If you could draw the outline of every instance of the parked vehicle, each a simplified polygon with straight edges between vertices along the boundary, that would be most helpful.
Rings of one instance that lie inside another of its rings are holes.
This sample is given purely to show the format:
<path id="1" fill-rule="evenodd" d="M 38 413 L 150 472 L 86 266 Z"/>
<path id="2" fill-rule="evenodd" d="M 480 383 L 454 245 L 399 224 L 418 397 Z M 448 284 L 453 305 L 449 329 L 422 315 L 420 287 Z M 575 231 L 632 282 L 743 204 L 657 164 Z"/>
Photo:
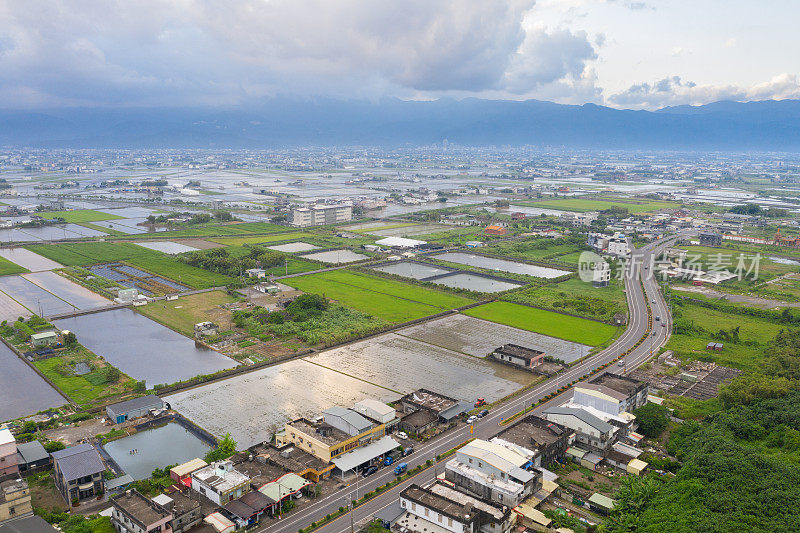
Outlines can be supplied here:
<path id="1" fill-rule="evenodd" d="M 657 315 L 655 318 L 656 321 L 660 321 L 660 316 Z"/>
<path id="2" fill-rule="evenodd" d="M 384 465 L 389 466 L 387 465 L 391 465 L 394 461 L 394 457 L 390 455 L 384 459 Z"/>
<path id="3" fill-rule="evenodd" d="M 618 366 L 623 366 L 625 365 L 625 361 L 623 360 L 619 360 L 618 362 Z"/>
<path id="4" fill-rule="evenodd" d="M 408 439 L 408 435 L 405 432 L 401 431 L 397 433 L 397 437 L 401 439 Z"/>
<path id="5" fill-rule="evenodd" d="M 368 467 L 363 471 L 362 476 L 365 478 L 370 476 L 375 473 L 378 469 L 378 467 L 374 465 Z"/>
<path id="6" fill-rule="evenodd" d="M 480 407 L 486 405 L 486 402 L 484 398 L 483 397 L 479 397 L 481 398 L 478 398 L 474 405 L 475 408 Z"/>
<path id="7" fill-rule="evenodd" d="M 403 450 L 403 451 L 402 455 L 405 456 L 411 455 L 414 451 L 413 445 L 408 447 Z"/>
<path id="8" fill-rule="evenodd" d="M 660 326 L 665 328 L 667 326 L 665 322 L 664 324 L 663 322 L 660 324 L 662 325 Z"/>
<path id="9" fill-rule="evenodd" d="M 490 412 L 486 409 L 483 409 L 477 416 L 480 418 L 482 418 L 488 415 L 489 413 Z"/>
<path id="10" fill-rule="evenodd" d="M 404 463 L 400 463 L 396 466 L 395 467 L 394 471 L 395 475 L 400 475 L 406 471 L 408 466 L 407 463 L 403 462 Z"/>
<path id="11" fill-rule="evenodd" d="M 474 416 L 470 416 L 467 420 L 467 423 L 470 424 L 474 423 L 478 418 L 477 416 L 473 415 Z"/>

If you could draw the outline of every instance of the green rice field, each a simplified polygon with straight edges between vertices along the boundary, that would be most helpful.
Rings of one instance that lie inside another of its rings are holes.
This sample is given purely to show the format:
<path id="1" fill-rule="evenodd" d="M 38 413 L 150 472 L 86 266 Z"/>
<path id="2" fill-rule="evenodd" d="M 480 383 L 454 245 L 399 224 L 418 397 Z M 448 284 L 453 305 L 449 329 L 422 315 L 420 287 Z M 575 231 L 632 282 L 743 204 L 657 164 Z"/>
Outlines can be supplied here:
<path id="1" fill-rule="evenodd" d="M 125 217 L 93 210 L 75 210 L 73 211 L 54 211 L 37 213 L 40 217 L 47 219 L 62 218 L 68 223 L 82 223 L 109 220 L 121 219 Z"/>

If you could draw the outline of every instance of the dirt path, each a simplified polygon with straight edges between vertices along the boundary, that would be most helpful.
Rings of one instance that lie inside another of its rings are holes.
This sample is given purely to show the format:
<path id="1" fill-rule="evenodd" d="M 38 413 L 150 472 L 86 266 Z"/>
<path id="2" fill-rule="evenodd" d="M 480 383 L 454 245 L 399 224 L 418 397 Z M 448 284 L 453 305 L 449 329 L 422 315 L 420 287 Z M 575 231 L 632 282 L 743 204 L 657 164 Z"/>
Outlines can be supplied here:
<path id="1" fill-rule="evenodd" d="M 740 303 L 747 304 L 765 309 L 773 309 L 783 307 L 800 307 L 800 302 L 787 302 L 778 300 L 762 298 L 753 296 L 725 293 L 705 287 L 699 287 L 693 286 L 689 287 L 675 286 L 672 288 L 679 291 L 697 293 L 712 298 L 720 298 L 733 303 Z"/>

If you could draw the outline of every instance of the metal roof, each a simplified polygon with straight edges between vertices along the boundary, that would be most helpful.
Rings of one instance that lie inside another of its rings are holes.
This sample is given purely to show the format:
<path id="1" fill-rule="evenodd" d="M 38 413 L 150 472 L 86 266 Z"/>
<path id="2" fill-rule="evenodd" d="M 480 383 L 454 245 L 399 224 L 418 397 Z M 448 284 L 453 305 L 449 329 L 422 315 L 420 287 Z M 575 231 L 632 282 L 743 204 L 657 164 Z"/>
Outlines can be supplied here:
<path id="1" fill-rule="evenodd" d="M 69 481 L 102 472 L 106 469 L 99 454 L 91 444 L 80 444 L 79 445 L 55 452 L 51 454 L 64 478 Z"/>
<path id="2" fill-rule="evenodd" d="M 155 408 L 159 408 L 163 406 L 163 400 L 155 395 L 148 395 L 140 397 L 118 403 L 110 405 L 106 407 L 107 413 L 114 414 L 110 416 L 114 416 L 131 411 L 136 410 Z"/>
<path id="3" fill-rule="evenodd" d="M 613 430 L 613 426 L 602 420 L 584 409 L 563 407 L 553 407 L 544 411 L 545 414 L 552 414 L 571 415 L 590 425 L 603 433 L 607 433 Z"/>
<path id="4" fill-rule="evenodd" d="M 331 460 L 341 471 L 346 472 L 360 465 L 394 449 L 401 445 L 390 437 L 385 436 L 380 439 L 365 446 L 360 447 Z"/>
<path id="5" fill-rule="evenodd" d="M 17 444 L 17 451 L 24 461 L 24 462 L 28 464 L 46 459 L 49 459 L 49 455 L 39 440 L 35 440 L 30 442 Z"/>
<path id="6" fill-rule="evenodd" d="M 343 419 L 348 424 L 354 427 L 360 433 L 361 433 L 371 428 L 374 424 L 358 413 L 352 410 L 337 406 L 333 406 L 323 411 L 323 415 L 329 415 Z"/>
<path id="7" fill-rule="evenodd" d="M 31 516 L 7 521 L 1 524 L 0 525 L 0 533 L 55 533 L 59 531 L 54 528 L 42 518 L 38 516 Z"/>

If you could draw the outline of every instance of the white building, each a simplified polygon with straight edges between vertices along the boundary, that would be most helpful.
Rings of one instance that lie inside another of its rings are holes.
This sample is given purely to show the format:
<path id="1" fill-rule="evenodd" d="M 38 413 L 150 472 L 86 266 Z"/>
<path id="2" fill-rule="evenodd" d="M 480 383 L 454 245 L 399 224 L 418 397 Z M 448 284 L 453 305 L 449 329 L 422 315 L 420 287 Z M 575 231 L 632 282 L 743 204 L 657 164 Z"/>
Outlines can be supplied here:
<path id="1" fill-rule="evenodd" d="M 224 506 L 229 502 L 240 497 L 250 491 L 250 477 L 234 469 L 231 461 L 219 461 L 211 464 L 192 473 L 191 475 L 192 489 L 198 492 L 216 504 Z"/>
<path id="2" fill-rule="evenodd" d="M 303 207 L 292 209 L 289 214 L 288 220 L 291 225 L 299 227 L 334 224 L 352 220 L 352 206 L 345 204 L 337 204 L 335 205 L 316 205 L 309 207 Z"/>
<path id="3" fill-rule="evenodd" d="M 594 450 L 604 451 L 608 449 L 614 441 L 619 428 L 605 421 L 587 408 L 572 404 L 549 408 L 543 412 L 544 418 L 573 430 L 576 434 L 576 441 Z"/>

